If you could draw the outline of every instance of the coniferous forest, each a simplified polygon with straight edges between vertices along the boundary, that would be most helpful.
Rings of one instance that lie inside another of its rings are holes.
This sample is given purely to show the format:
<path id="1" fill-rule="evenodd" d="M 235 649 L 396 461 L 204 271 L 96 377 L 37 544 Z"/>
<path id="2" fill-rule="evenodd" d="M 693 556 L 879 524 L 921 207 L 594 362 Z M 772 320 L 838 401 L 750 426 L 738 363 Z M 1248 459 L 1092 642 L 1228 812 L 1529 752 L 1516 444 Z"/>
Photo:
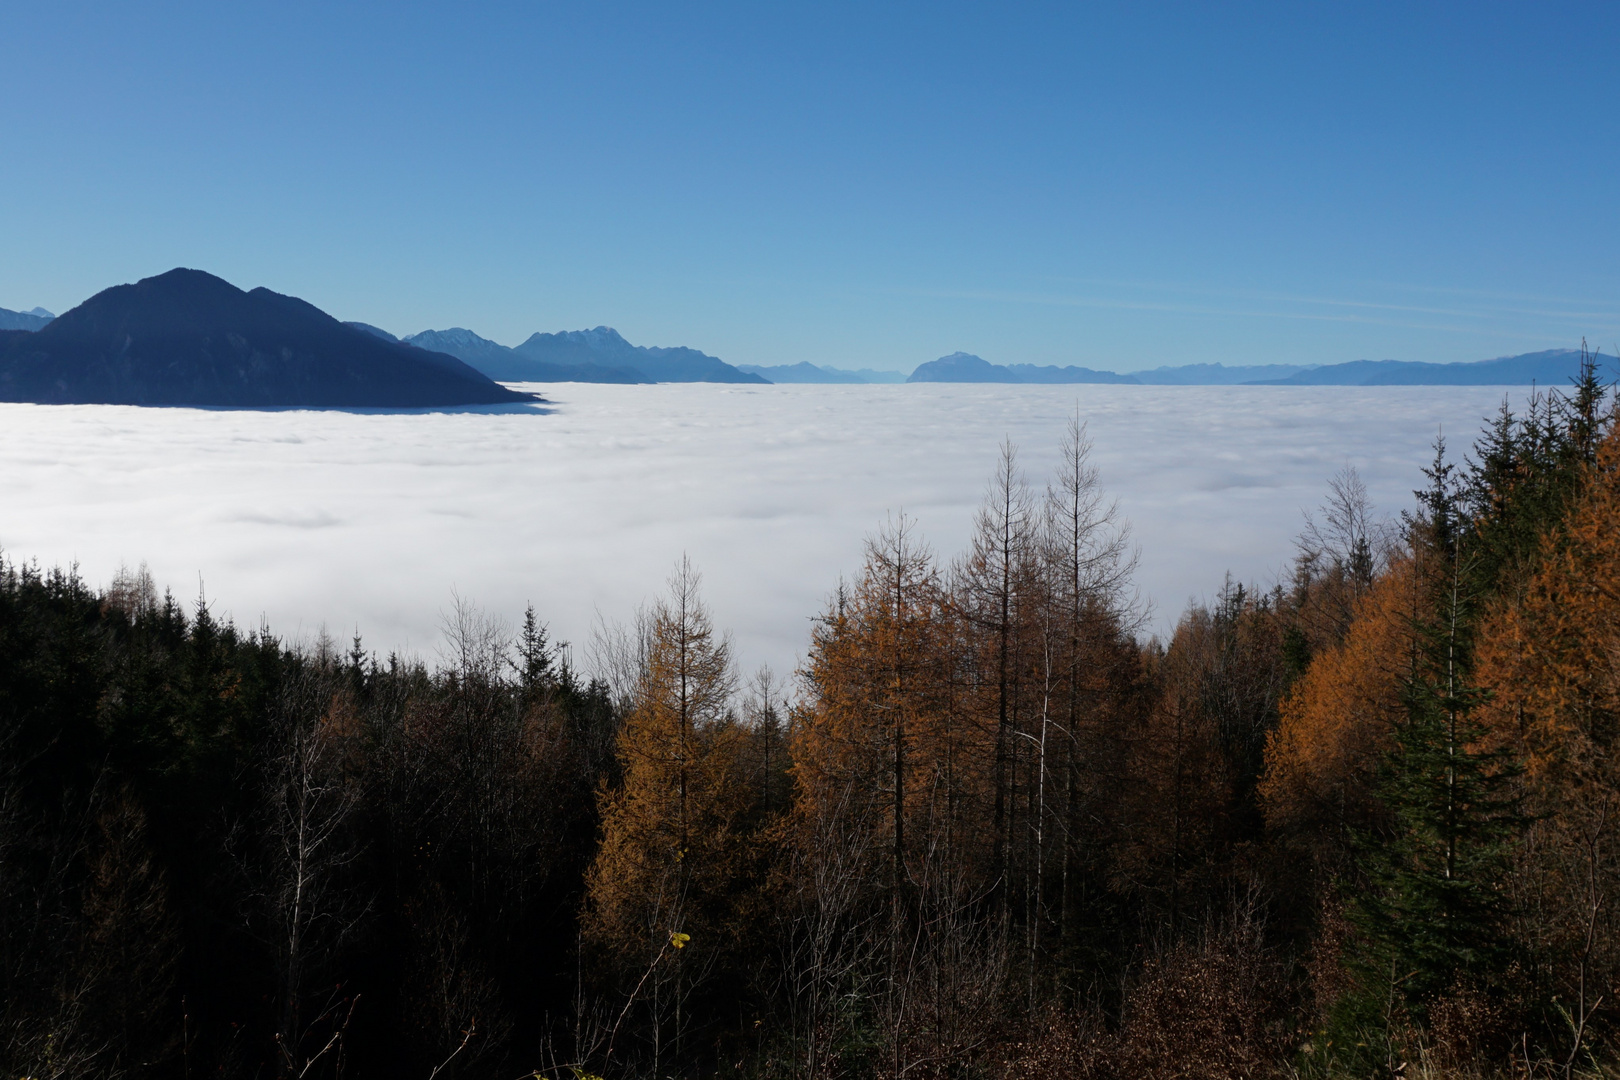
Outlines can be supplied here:
<path id="1" fill-rule="evenodd" d="M 7 1077 L 550 1078 L 779 1077 L 924 1078 L 1601 1077 L 1620 1068 L 1620 436 L 1613 399 L 1588 363 L 1576 384 L 1499 415 L 1463 450 L 1440 444 L 1410 508 L 1380 518 L 1352 470 L 1333 478 L 1298 539 L 1290 578 L 1268 586 L 1211 582 L 1215 600 L 1186 610 L 1167 641 L 1151 638 L 1132 584 L 1134 547 L 1073 426 L 1054 476 L 1026 478 L 1011 442 L 996 461 L 968 550 L 938 554 L 904 517 L 878 527 L 858 568 L 811 623 L 801 671 L 740 673 L 686 562 L 635 619 L 574 650 L 559 648 L 534 610 L 517 628 L 458 602 L 435 659 L 376 655 L 361 639 L 291 642 L 271 627 L 238 628 L 130 570 L 101 591 L 70 570 L 0 564 L 0 1073 Z"/>

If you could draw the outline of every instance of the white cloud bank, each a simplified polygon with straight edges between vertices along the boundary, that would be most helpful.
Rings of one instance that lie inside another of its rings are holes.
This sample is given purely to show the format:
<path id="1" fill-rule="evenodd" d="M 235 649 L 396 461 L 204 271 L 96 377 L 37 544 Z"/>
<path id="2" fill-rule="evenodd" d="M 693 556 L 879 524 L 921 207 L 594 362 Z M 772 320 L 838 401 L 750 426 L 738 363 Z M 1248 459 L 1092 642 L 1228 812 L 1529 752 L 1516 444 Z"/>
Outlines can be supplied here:
<path id="1" fill-rule="evenodd" d="M 530 600 L 558 637 L 584 643 L 597 612 L 622 620 L 661 585 L 684 550 L 701 570 L 719 623 L 734 630 L 743 662 L 790 670 L 829 591 L 860 566 L 863 538 L 891 511 L 907 511 L 943 556 L 960 551 L 1004 434 L 1019 445 L 1031 480 L 1039 487 L 1076 403 L 1089 426 L 1104 484 L 1118 496 L 1143 551 L 1139 582 L 1163 629 L 1191 597 L 1212 595 L 1226 571 L 1264 584 L 1287 565 L 1303 509 L 1319 505 L 1329 475 L 1352 463 L 1387 513 L 1408 507 L 1442 425 L 1455 452 L 1465 451 L 1505 391 L 1487 387 L 1280 388 L 1088 386 L 620 386 L 569 384 L 543 388 L 553 409 L 384 414 L 319 411 L 266 412 L 0 404 L 0 541 L 9 556 L 48 565 L 76 561 L 92 583 L 107 583 L 122 563 L 148 562 L 155 576 L 189 601 L 200 574 L 217 613 L 284 634 L 308 634 L 324 623 L 341 639 L 358 626 L 370 648 L 431 652 L 453 590 L 514 620 Z"/>

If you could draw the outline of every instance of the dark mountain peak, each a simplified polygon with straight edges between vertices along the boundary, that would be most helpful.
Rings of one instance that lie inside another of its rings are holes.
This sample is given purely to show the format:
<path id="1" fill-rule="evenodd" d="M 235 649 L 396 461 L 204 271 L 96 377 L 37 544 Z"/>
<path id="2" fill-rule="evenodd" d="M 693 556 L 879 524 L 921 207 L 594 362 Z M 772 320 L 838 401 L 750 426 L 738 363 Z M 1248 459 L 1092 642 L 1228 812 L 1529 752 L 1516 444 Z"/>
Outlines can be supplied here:
<path id="1" fill-rule="evenodd" d="M 106 289 L 54 320 L 50 327 L 52 340 L 85 339 L 118 327 L 127 332 L 159 332 L 170 334 L 223 325 L 243 315 L 250 295 L 208 272 L 178 267 L 166 273 Z"/>
<path id="2" fill-rule="evenodd" d="M 187 268 L 176 268 L 163 274 L 139 280 L 134 285 L 116 286 L 103 292 L 102 296 L 127 290 L 131 298 L 137 298 L 149 310 L 155 310 L 158 304 L 180 307 L 199 314 L 211 309 L 230 308 L 243 303 L 250 295 L 227 281 L 204 271 Z M 89 306 L 88 302 L 72 310 L 82 311 Z M 263 289 L 254 289 L 254 294 L 270 292 Z"/>
<path id="3" fill-rule="evenodd" d="M 181 268 L 102 291 L 25 339 L 10 342 L 0 354 L 0 399 L 52 403 L 100 403 L 233 406 L 435 407 L 533 400 L 500 386 L 449 355 L 417 349 L 344 324 L 305 301 L 260 287 L 247 292 L 203 270 Z"/>
<path id="4" fill-rule="evenodd" d="M 165 290 L 206 291 L 219 295 L 246 295 L 243 291 L 225 280 L 208 272 L 192 268 L 176 267 L 164 273 L 141 279 L 131 286 L 117 286 L 113 288 L 126 288 L 156 292 Z"/>

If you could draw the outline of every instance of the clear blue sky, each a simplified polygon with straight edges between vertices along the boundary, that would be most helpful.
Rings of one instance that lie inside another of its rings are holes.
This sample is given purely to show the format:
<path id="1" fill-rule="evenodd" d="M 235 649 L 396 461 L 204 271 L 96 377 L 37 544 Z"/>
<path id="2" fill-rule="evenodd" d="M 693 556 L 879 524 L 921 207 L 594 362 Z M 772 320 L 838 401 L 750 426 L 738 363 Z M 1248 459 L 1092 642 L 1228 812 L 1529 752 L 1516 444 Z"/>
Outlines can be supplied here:
<path id="1" fill-rule="evenodd" d="M 692 345 L 734 361 L 904 368 L 960 348 L 999 362 L 1072 363 L 1123 370 L 1180 362 L 1335 362 L 1363 358 L 1469 360 L 1577 343 L 1583 333 L 1610 352 L 1620 335 L 1620 5 L 842 4 L 54 3 L 6 2 L 0 84 L 0 307 L 66 309 L 102 287 L 185 265 L 302 296 L 335 314 L 403 333 L 460 324 L 512 345 L 532 331 L 614 324 L 635 343 Z"/>

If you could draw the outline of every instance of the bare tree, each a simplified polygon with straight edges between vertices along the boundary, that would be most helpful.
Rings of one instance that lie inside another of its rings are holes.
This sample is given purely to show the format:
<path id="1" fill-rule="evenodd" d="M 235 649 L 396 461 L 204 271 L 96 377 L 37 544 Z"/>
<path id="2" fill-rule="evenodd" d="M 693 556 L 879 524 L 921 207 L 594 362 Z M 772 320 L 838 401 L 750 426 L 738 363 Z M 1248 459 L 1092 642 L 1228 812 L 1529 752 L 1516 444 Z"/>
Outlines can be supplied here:
<path id="1" fill-rule="evenodd" d="M 644 606 L 639 608 L 629 624 L 606 620 L 598 611 L 588 648 L 588 664 L 591 675 L 607 687 L 616 710 L 622 713 L 633 707 L 638 685 L 648 657 L 651 628 L 651 615 Z"/>
<path id="2" fill-rule="evenodd" d="M 1314 635 L 1336 641 L 1348 629 L 1355 603 L 1370 589 L 1373 581 L 1387 566 L 1398 536 L 1390 520 L 1378 516 L 1365 485 L 1354 467 L 1347 465 L 1328 480 L 1329 495 L 1317 512 L 1305 511 L 1305 526 L 1296 541 L 1295 586 L 1302 614 Z"/>
<path id="3" fill-rule="evenodd" d="M 1095 671 L 1099 640 L 1112 641 L 1135 631 L 1147 616 L 1131 582 L 1141 556 L 1116 501 L 1106 495 L 1097 466 L 1091 460 L 1093 445 L 1077 410 L 1064 433 L 1056 475 L 1047 488 L 1042 518 L 1045 579 L 1039 663 L 1041 683 L 1034 837 L 1037 880 L 1030 922 L 1031 995 L 1045 892 L 1048 807 L 1060 797 L 1064 809 L 1055 822 L 1063 839 L 1056 917 L 1060 932 L 1067 922 L 1079 820 L 1083 813 L 1081 778 L 1087 752 L 1097 744 L 1101 697 L 1111 680 Z M 1048 796 L 1048 764 L 1052 757 L 1054 733 L 1061 750 L 1061 792 Z"/>
<path id="4" fill-rule="evenodd" d="M 878 843 L 884 808 L 882 794 L 851 774 L 829 796 L 810 805 L 808 817 L 798 822 L 784 877 L 789 884 L 788 900 L 778 911 L 781 980 L 799 1053 L 799 1074 L 812 1080 L 838 1073 L 837 1048 L 859 1024 L 861 1003 L 881 981 L 878 974 L 888 945 L 883 916 L 886 910 L 871 885 L 885 856 Z"/>
<path id="5" fill-rule="evenodd" d="M 749 749 L 749 768 L 757 777 L 759 813 L 767 818 L 785 812 L 791 800 L 790 762 L 787 747 L 791 733 L 787 726 L 791 716 L 791 709 L 783 686 L 768 665 L 762 665 L 747 682 L 742 706 L 742 717 L 747 726 Z"/>
<path id="6" fill-rule="evenodd" d="M 356 719 L 343 694 L 331 642 L 323 637 L 314 650 L 298 657 L 275 702 L 261 781 L 262 843 L 254 850 L 239 850 L 255 888 L 260 922 L 275 959 L 279 986 L 275 1023 L 279 1073 L 285 1077 L 304 1077 L 340 1045 L 354 1002 L 343 997 L 340 984 L 324 982 L 327 967 L 369 907 L 347 882 L 347 870 L 360 854 L 350 822 L 359 802 L 359 788 L 348 762 Z"/>
<path id="7" fill-rule="evenodd" d="M 137 570 L 132 571 L 122 563 L 102 601 L 107 607 L 120 611 L 132 622 L 155 614 L 158 608 L 158 598 L 154 581 L 146 563 L 142 561 Z"/>
<path id="8" fill-rule="evenodd" d="M 439 652 L 449 670 L 465 683 L 497 684 L 506 673 L 514 637 L 512 628 L 503 620 L 453 591 L 451 611 L 441 615 L 442 641 Z"/>
<path id="9" fill-rule="evenodd" d="M 916 896 L 915 918 L 899 929 L 905 945 L 899 963 L 892 963 L 874 998 L 886 1040 L 891 1080 L 921 1072 L 939 1075 L 956 1075 L 971 1065 L 973 1055 L 990 1040 L 1006 972 L 1009 918 L 990 901 L 995 882 L 985 888 L 976 872 L 947 847 L 945 829 L 927 829 L 928 844 L 912 860 Z"/>
<path id="10" fill-rule="evenodd" d="M 1017 651 L 1021 644 L 1018 623 L 1023 616 L 1039 527 L 1036 506 L 1010 439 L 1005 440 L 976 522 L 969 551 L 955 573 L 971 623 L 984 635 L 994 694 L 994 792 L 995 870 L 999 895 L 1005 904 L 1012 826 L 1013 745 L 1021 664 Z"/>
<path id="11" fill-rule="evenodd" d="M 77 953 L 82 930 L 76 917 L 72 880 L 88 849 L 89 815 L 74 807 L 56 829 L 25 810 L 13 763 L 0 756 L 0 1065 L 9 1075 L 55 1080 L 108 1074 L 112 1047 L 94 1031 L 88 1002 L 97 986 L 94 976 L 82 968 Z"/>
<path id="12" fill-rule="evenodd" d="M 1091 460 L 1093 444 L 1078 413 L 1070 421 L 1062 443 L 1056 481 L 1047 487 L 1044 522 L 1051 559 L 1056 563 L 1071 624 L 1078 625 L 1088 605 L 1113 613 L 1125 629 L 1132 629 L 1145 617 L 1131 583 L 1141 552 L 1131 541 L 1130 525 L 1121 517 L 1117 500 L 1109 498 L 1101 483 L 1100 471 Z"/>

